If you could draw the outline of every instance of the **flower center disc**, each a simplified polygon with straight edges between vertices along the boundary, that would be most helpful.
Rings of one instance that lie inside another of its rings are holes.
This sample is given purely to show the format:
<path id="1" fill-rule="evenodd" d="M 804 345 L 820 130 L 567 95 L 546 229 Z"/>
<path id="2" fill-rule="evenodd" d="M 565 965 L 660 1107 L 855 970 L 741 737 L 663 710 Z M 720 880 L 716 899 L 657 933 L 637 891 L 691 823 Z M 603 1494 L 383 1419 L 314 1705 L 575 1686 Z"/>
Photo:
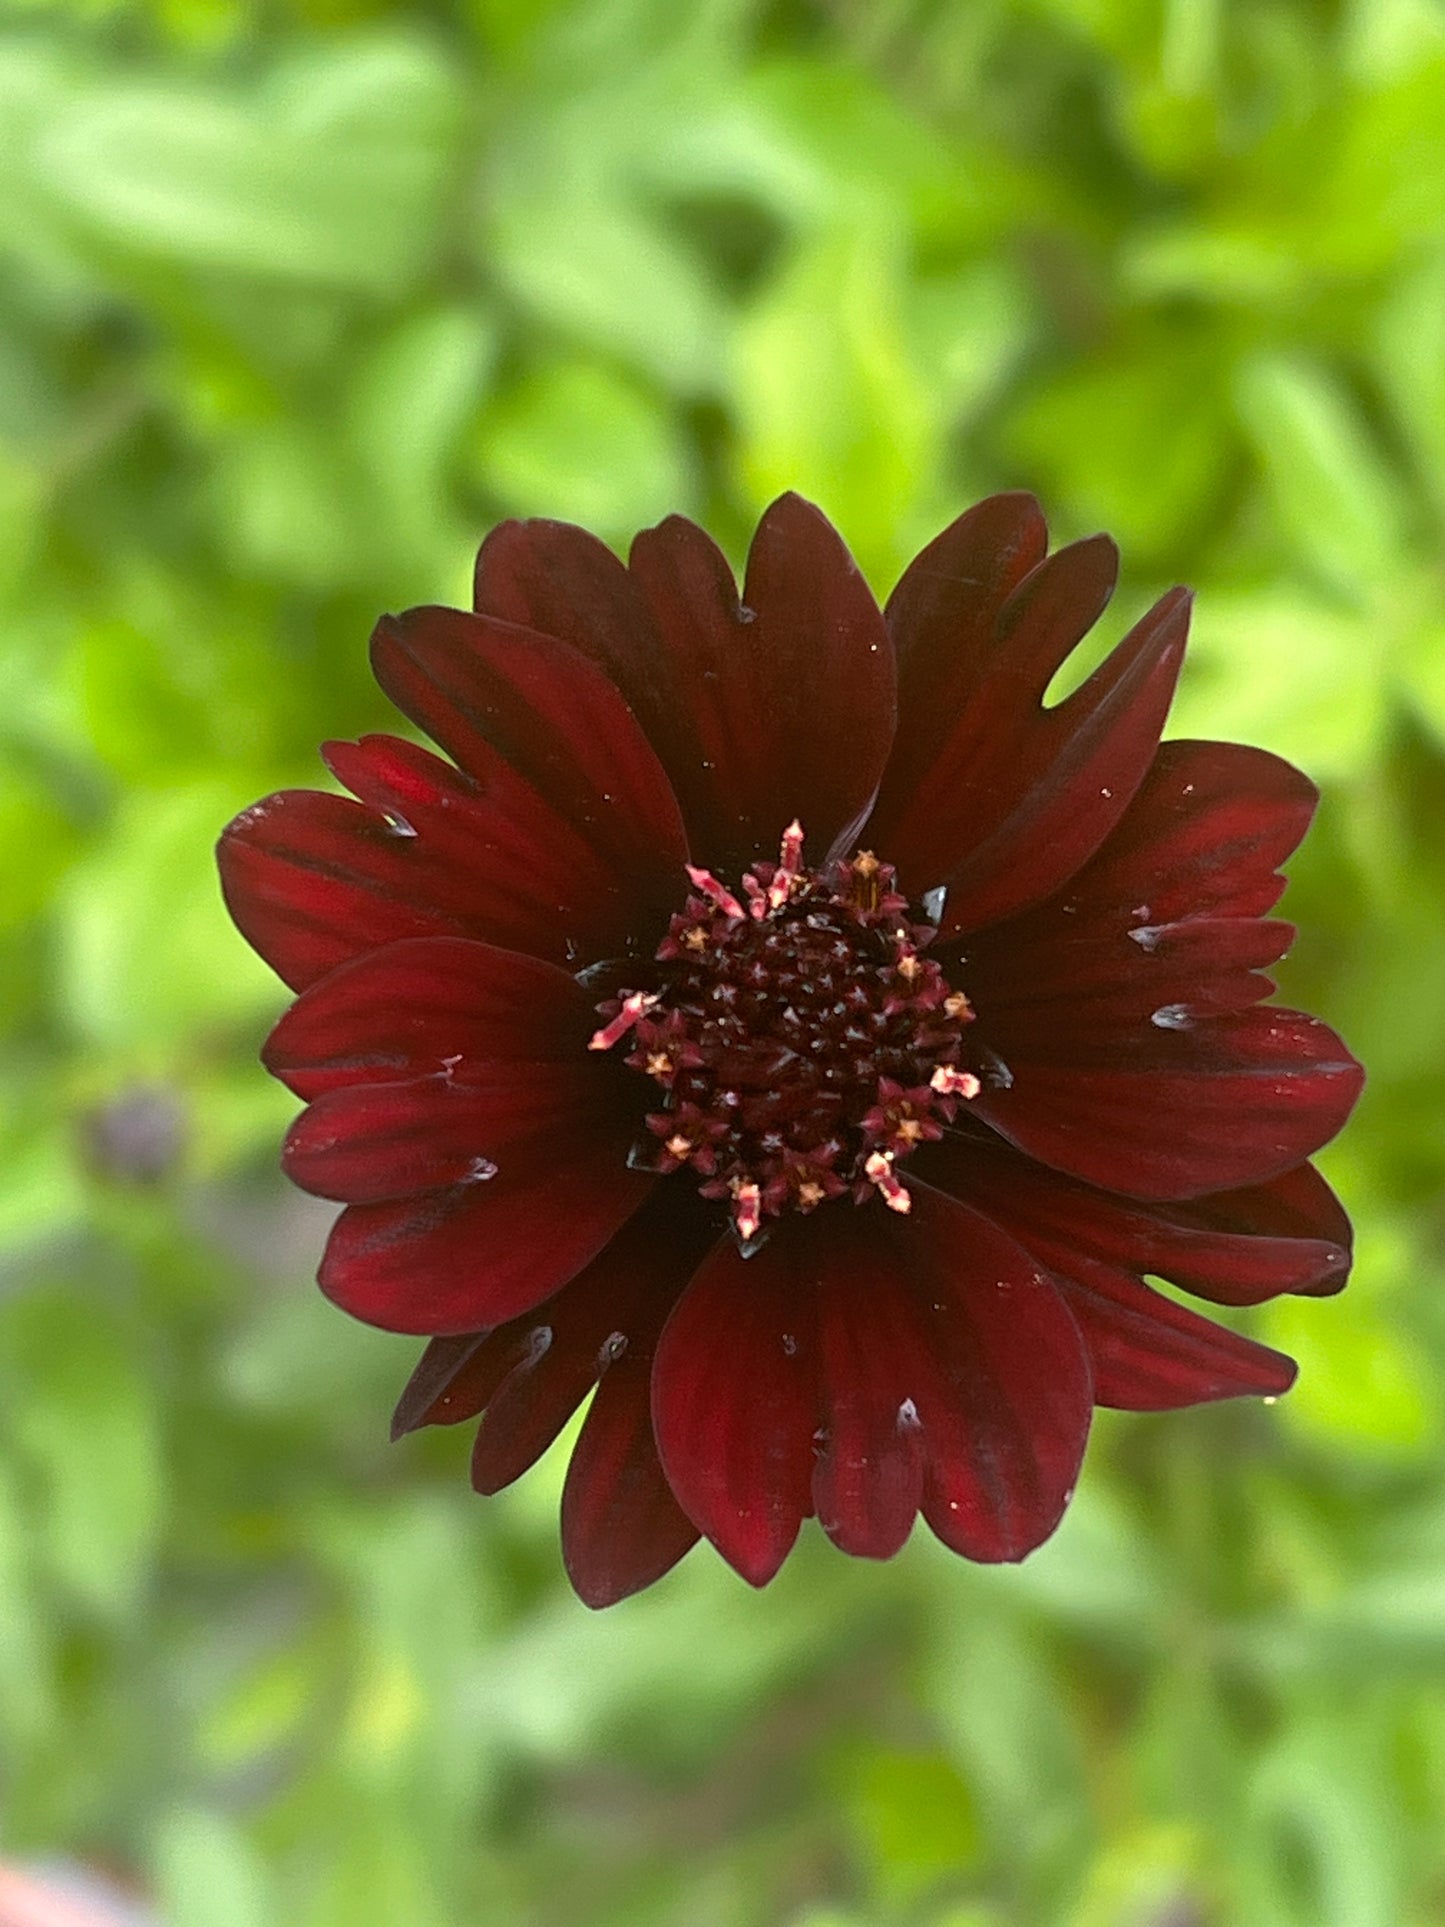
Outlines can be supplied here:
<path id="1" fill-rule="evenodd" d="M 595 1050 L 631 1045 L 626 1061 L 666 1093 L 631 1161 L 661 1173 L 692 1168 L 706 1197 L 730 1200 L 734 1228 L 745 1255 L 757 1246 L 767 1221 L 789 1208 L 808 1213 L 826 1200 L 850 1194 L 858 1204 L 879 1195 L 895 1211 L 908 1212 L 911 1201 L 894 1168 L 921 1143 L 938 1139 L 980 1081 L 960 1063 L 964 1029 L 974 1013 L 924 952 L 938 935 L 934 924 L 910 917 L 908 900 L 895 889 L 895 870 L 865 850 L 822 871 L 803 866 L 803 828 L 795 821 L 784 834 L 778 864 L 761 864 L 742 878 L 742 901 L 709 871 L 687 866 L 693 890 L 656 953 L 659 975 L 653 990 L 626 990 L 598 1007 L 605 1022 L 589 1041 Z"/>

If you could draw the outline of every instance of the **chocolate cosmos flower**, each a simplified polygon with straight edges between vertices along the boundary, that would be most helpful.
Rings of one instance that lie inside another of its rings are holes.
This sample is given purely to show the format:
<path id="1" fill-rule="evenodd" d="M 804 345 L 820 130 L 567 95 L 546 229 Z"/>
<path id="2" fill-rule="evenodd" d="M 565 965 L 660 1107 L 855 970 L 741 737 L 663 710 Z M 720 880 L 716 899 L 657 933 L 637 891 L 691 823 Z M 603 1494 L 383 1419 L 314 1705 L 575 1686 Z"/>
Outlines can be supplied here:
<path id="1" fill-rule="evenodd" d="M 397 1412 L 396 1431 L 484 1415 L 472 1463 L 477 1489 L 495 1492 L 532 1463 L 596 1386 L 567 1474 L 561 1529 L 572 1582 L 596 1606 L 650 1584 L 703 1534 L 755 1585 L 773 1576 L 809 1514 L 844 1551 L 882 1559 L 902 1546 L 918 1510 L 948 1546 L 977 1561 L 1018 1560 L 1053 1530 L 1075 1486 L 1094 1404 L 1149 1410 L 1288 1388 L 1293 1364 L 1150 1288 L 1147 1273 L 1225 1306 L 1339 1289 L 1349 1268 L 1349 1223 L 1307 1158 L 1342 1125 L 1361 1086 L 1360 1067 L 1324 1024 L 1262 1002 L 1293 930 L 1267 916 L 1316 799 L 1310 782 L 1275 756 L 1236 745 L 1159 739 L 1185 645 L 1189 597 L 1169 592 L 1069 698 L 1045 707 L 1046 686 L 1110 599 L 1118 557 L 1102 535 L 1049 554 L 1033 498 L 1007 493 L 978 504 L 921 552 L 881 613 L 834 529 L 809 503 L 787 495 L 760 522 L 741 593 L 711 539 L 679 517 L 637 537 L 627 566 L 581 529 L 545 521 L 502 525 L 480 550 L 474 614 L 427 607 L 379 623 L 372 655 L 382 689 L 451 761 L 388 734 L 325 746 L 328 766 L 353 795 L 282 791 L 238 816 L 220 844 L 225 895 L 241 931 L 300 996 L 270 1037 L 264 1061 L 308 1106 L 287 1138 L 285 1168 L 305 1189 L 344 1203 L 320 1268 L 325 1293 L 361 1320 L 431 1338 Z"/>

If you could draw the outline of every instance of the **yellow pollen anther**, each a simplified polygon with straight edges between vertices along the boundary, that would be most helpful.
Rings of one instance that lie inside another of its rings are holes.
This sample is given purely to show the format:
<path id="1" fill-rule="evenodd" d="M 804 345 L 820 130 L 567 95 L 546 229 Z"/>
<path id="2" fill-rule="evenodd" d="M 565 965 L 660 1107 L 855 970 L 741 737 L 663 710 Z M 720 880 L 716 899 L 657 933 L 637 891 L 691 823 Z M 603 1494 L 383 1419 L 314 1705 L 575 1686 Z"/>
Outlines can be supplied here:
<path id="1" fill-rule="evenodd" d="M 879 861 L 873 851 L 861 850 L 853 857 L 852 868 L 855 875 L 864 879 L 869 879 L 876 876 L 881 866 Z"/>
<path id="2" fill-rule="evenodd" d="M 895 1135 L 906 1142 L 912 1144 L 919 1142 L 923 1135 L 922 1126 L 916 1118 L 909 1116 L 901 1119 L 897 1125 Z"/>
<path id="3" fill-rule="evenodd" d="M 668 1154 L 680 1160 L 684 1160 L 690 1156 L 694 1148 L 692 1139 L 680 1133 L 675 1133 L 665 1141 L 664 1147 Z"/>
<path id="4" fill-rule="evenodd" d="M 965 1021 L 973 1015 L 972 1008 L 968 999 L 964 993 L 955 991 L 945 999 L 942 1007 L 945 1014 L 955 1021 Z"/>
<path id="5" fill-rule="evenodd" d="M 806 1180 L 797 1187 L 797 1200 L 804 1209 L 811 1209 L 823 1201 L 826 1195 L 823 1187 L 814 1180 Z"/>
<path id="6" fill-rule="evenodd" d="M 897 974 L 911 984 L 923 973 L 923 964 L 915 954 L 909 953 L 899 958 L 896 967 Z"/>
<path id="7" fill-rule="evenodd" d="M 686 948 L 699 954 L 707 948 L 709 940 L 708 932 L 703 926 L 695 925 L 684 932 L 681 941 Z"/>
<path id="8" fill-rule="evenodd" d="M 673 1073 L 675 1067 L 671 1058 L 664 1052 L 653 1052 L 647 1054 L 645 1065 L 646 1073 L 655 1078 L 665 1078 Z"/>

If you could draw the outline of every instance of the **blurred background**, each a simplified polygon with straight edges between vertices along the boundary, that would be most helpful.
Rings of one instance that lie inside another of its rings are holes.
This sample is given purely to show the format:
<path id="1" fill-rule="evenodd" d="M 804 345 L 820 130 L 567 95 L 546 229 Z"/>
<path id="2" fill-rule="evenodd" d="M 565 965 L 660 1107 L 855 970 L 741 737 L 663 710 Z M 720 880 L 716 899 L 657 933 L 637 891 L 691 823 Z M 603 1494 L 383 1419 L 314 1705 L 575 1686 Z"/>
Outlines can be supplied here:
<path id="1" fill-rule="evenodd" d="M 1445 1003 L 1445 9 L 1426 0 L 308 0 L 32 0 L 0 16 L 0 1793 L 8 1919 L 264 1927 L 1421 1927 L 1445 1921 L 1445 1456 L 1441 1452 Z M 1358 1278 L 1341 1301 L 1281 1303 L 1246 1323 L 1302 1360 L 1300 1387 L 1282 1404 L 1100 1421 L 1080 1496 L 1055 1540 L 1019 1570 L 970 1570 L 919 1533 L 891 1567 L 847 1563 L 812 1537 L 762 1596 L 701 1550 L 649 1595 L 595 1617 L 565 1587 L 554 1522 L 566 1447 L 498 1500 L 475 1499 L 455 1432 L 386 1445 L 386 1418 L 416 1347 L 347 1323 L 310 1284 L 328 1216 L 275 1173 L 290 1102 L 254 1058 L 285 996 L 224 920 L 210 850 L 224 820 L 271 787 L 320 781 L 317 741 L 390 725 L 364 646 L 381 609 L 464 597 L 477 539 L 507 513 L 571 516 L 617 542 L 674 508 L 702 518 L 738 558 L 757 510 L 785 486 L 819 499 L 884 592 L 913 548 L 982 492 L 1035 487 L 1062 538 L 1109 527 L 1127 568 L 1105 639 L 1175 579 L 1199 588 L 1197 645 L 1172 730 L 1245 737 L 1299 760 L 1326 791 L 1286 907 L 1305 927 L 1283 988 L 1340 1026 L 1373 1075 L 1354 1129 L 1325 1162 L 1360 1224 Z M 34 1882 L 55 1878 L 69 1897 L 32 1916 Z"/>

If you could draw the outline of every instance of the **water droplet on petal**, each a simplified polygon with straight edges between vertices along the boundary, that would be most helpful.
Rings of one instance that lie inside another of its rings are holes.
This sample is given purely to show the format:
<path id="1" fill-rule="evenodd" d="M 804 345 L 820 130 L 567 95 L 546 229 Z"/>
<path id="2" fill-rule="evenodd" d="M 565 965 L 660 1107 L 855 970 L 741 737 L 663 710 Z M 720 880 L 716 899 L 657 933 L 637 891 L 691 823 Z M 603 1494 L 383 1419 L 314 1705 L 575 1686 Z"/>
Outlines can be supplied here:
<path id="1" fill-rule="evenodd" d="M 1151 1014 L 1151 1023 L 1160 1029 L 1175 1030 L 1185 1030 L 1192 1027 L 1194 1020 L 1188 1005 L 1181 1004 L 1171 1004 L 1160 1007 Z"/>

